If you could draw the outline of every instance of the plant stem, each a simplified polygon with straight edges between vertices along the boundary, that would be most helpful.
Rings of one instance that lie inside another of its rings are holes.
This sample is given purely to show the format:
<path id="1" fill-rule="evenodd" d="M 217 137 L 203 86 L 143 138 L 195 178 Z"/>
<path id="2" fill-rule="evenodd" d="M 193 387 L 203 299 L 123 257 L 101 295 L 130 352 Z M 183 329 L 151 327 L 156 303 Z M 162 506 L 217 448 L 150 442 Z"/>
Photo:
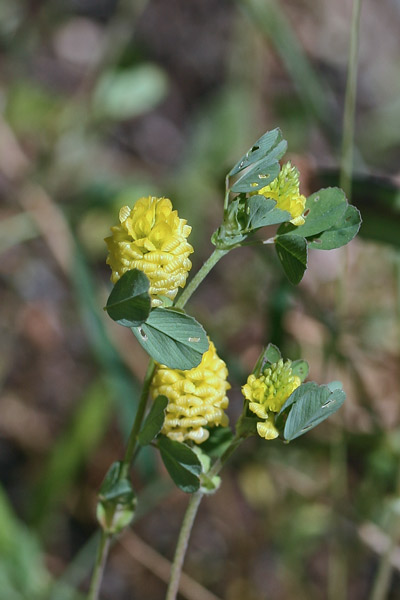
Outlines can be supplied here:
<path id="1" fill-rule="evenodd" d="M 171 569 L 171 573 L 167 591 L 166 600 L 176 600 L 184 561 L 192 528 L 199 506 L 204 494 L 203 492 L 199 491 L 192 495 L 187 508 L 182 524 Z M 216 462 L 208 473 L 210 477 L 216 475 L 244 439 L 236 435 L 221 457 Z"/>
<path id="2" fill-rule="evenodd" d="M 184 560 L 192 528 L 199 506 L 204 494 L 200 490 L 192 495 L 187 508 L 181 528 L 171 569 L 171 573 L 166 598 L 166 600 L 175 600 L 177 595 Z"/>
<path id="3" fill-rule="evenodd" d="M 360 17 L 362 0 L 354 0 L 353 5 L 350 42 L 350 46 L 348 62 L 348 70 L 346 87 L 344 117 L 343 118 L 343 134 L 341 158 L 340 181 L 340 186 L 345 192 L 350 201 L 351 195 L 351 185 L 353 165 L 355 107 L 357 84 L 357 76 L 359 33 Z"/>
<path id="4" fill-rule="evenodd" d="M 238 447 L 242 442 L 244 438 L 240 436 L 236 435 L 221 457 L 215 462 L 213 466 L 210 470 L 208 474 L 211 477 L 219 473 L 219 472 L 230 457 L 234 453 Z"/>
<path id="5" fill-rule="evenodd" d="M 142 390 L 136 415 L 128 440 L 124 458 L 122 462 L 120 474 L 120 479 L 126 478 L 128 476 L 129 470 L 135 451 L 137 444 L 137 438 L 143 419 L 146 407 L 150 386 L 155 370 L 156 365 L 154 360 L 150 359 L 143 384 Z"/>
<path id="6" fill-rule="evenodd" d="M 102 531 L 100 541 L 98 546 L 96 560 L 92 576 L 90 587 L 88 594 L 88 600 L 97 600 L 99 593 L 103 575 L 109 547 L 112 536 Z"/>
<path id="7" fill-rule="evenodd" d="M 129 470 L 135 451 L 137 444 L 137 436 L 140 430 L 144 415 L 148 398 L 149 390 L 155 369 L 155 363 L 153 359 L 150 359 L 146 373 L 135 419 L 129 436 L 124 458 L 121 465 L 119 476 L 119 481 L 129 476 Z M 102 532 L 97 552 L 97 556 L 89 591 L 88 600 L 97 600 L 103 575 L 104 568 L 108 554 L 112 535 Z"/>
<path id="8" fill-rule="evenodd" d="M 201 283 L 211 270 L 224 255 L 228 253 L 229 250 L 221 249 L 216 248 L 213 252 L 196 274 L 193 278 L 185 288 L 179 298 L 175 304 L 175 308 L 179 308 L 182 309 Z"/>
<path id="9" fill-rule="evenodd" d="M 377 573 L 371 595 L 370 600 L 384 600 L 388 597 L 389 593 L 393 567 L 392 566 L 392 558 L 397 546 L 397 543 L 400 532 L 400 516 L 398 510 L 395 509 L 393 512 L 387 549 L 382 555 Z"/>

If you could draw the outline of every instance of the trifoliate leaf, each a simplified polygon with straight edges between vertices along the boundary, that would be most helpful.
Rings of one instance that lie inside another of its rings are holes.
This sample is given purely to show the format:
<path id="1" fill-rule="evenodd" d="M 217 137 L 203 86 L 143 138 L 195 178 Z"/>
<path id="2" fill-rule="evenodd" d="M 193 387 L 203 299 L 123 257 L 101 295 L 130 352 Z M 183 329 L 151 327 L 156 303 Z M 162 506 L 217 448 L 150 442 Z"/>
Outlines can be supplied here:
<path id="1" fill-rule="evenodd" d="M 271 150 L 272 150 L 283 141 L 282 133 L 279 128 L 267 132 L 256 141 L 255 143 L 247 152 L 236 164 L 228 174 L 229 177 L 236 175 L 244 169 L 266 157 Z"/>
<path id="2" fill-rule="evenodd" d="M 279 235 L 275 237 L 275 246 L 278 257 L 289 280 L 294 285 L 298 284 L 301 280 L 307 267 L 307 244 L 305 239 L 293 233 L 289 234 Z"/>
<path id="3" fill-rule="evenodd" d="M 279 229 L 278 233 L 285 233 L 289 231 L 294 234 L 306 238 L 316 235 L 332 227 L 342 219 L 348 205 L 344 192 L 339 188 L 326 188 L 318 191 L 307 198 L 304 214 L 305 218 L 305 224 L 295 227 L 291 224 L 284 225 Z"/>
<path id="4" fill-rule="evenodd" d="M 283 140 L 264 158 L 258 162 L 241 176 L 233 185 L 231 188 L 231 192 L 238 193 L 242 192 L 247 193 L 256 191 L 266 186 L 279 175 L 280 168 L 278 160 L 284 155 L 288 144 Z"/>
<path id="5" fill-rule="evenodd" d="M 209 344 L 206 334 L 203 328 L 194 318 L 176 310 L 161 308 L 155 308 L 151 312 L 146 322 L 139 327 L 132 328 L 133 333 L 146 352 L 157 362 L 173 369 L 185 370 L 194 368 L 200 364 L 203 354 L 208 350 Z"/>
<path id="6" fill-rule="evenodd" d="M 360 229 L 361 221 L 361 216 L 359 210 L 355 207 L 351 205 L 348 205 L 341 218 L 330 228 L 316 236 L 309 239 L 309 247 L 322 250 L 328 250 L 341 247 L 345 245 L 353 239 Z"/>
<path id="7" fill-rule="evenodd" d="M 282 427 L 284 415 L 288 412 L 283 434 L 286 440 L 290 441 L 307 432 L 336 412 L 342 405 L 345 399 L 345 392 L 340 388 L 335 387 L 333 390 L 327 385 L 320 386 L 313 382 L 309 382 L 298 387 L 289 397 L 283 406 L 276 418 L 275 423 L 278 428 Z M 338 382 L 334 382 L 335 386 Z"/>
<path id="8" fill-rule="evenodd" d="M 183 491 L 187 493 L 194 493 L 199 489 L 200 485 L 199 477 L 202 470 L 200 461 L 194 451 L 184 444 L 171 440 L 167 437 L 161 435 L 158 441 L 158 446 L 160 450 L 161 457 L 168 472 L 176 485 Z"/>
<path id="9" fill-rule="evenodd" d="M 251 230 L 288 221 L 292 218 L 289 212 L 276 208 L 276 201 L 257 194 L 249 198 L 247 202 L 248 220 L 247 229 Z"/>
<path id="10" fill-rule="evenodd" d="M 156 436 L 161 432 L 165 418 L 165 410 L 168 404 L 168 400 L 165 396 L 159 395 L 154 401 L 149 413 L 146 418 L 138 437 L 139 443 L 143 446 L 151 443 Z"/>
<path id="11" fill-rule="evenodd" d="M 151 307 L 151 299 L 148 292 L 149 288 L 149 281 L 146 275 L 141 271 L 137 269 L 133 269 L 124 273 L 114 286 L 107 302 L 106 309 L 110 317 L 119 324 L 128 327 L 135 327 L 140 325 L 148 318 Z"/>

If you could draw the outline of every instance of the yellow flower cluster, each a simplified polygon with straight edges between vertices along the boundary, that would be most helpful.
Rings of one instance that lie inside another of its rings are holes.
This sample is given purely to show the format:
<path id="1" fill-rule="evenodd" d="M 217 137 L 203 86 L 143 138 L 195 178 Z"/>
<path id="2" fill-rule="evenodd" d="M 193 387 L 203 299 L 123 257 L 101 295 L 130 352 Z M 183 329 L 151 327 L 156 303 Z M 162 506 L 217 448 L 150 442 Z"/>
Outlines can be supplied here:
<path id="1" fill-rule="evenodd" d="M 227 381 L 228 371 L 223 360 L 218 357 L 214 344 L 210 342 L 208 350 L 204 353 L 200 365 L 192 369 L 186 371 L 170 369 L 162 365 L 158 365 L 151 387 L 151 394 L 154 399 L 159 395 L 165 395 L 169 401 L 166 410 L 166 417 L 162 431 L 164 435 L 175 441 L 182 442 L 186 440 L 192 440 L 198 444 L 204 442 L 209 436 L 209 432 L 205 427 L 215 426 L 228 424 L 228 418 L 224 411 L 228 405 L 228 399 L 225 392 L 231 387 Z"/>
<path id="2" fill-rule="evenodd" d="M 253 374 L 249 376 L 247 382 L 242 388 L 242 393 L 249 402 L 249 409 L 264 421 L 257 423 L 257 430 L 259 435 L 266 439 L 273 439 L 277 437 L 279 433 L 274 424 L 274 413 L 278 413 L 287 399 L 297 387 L 301 385 L 301 380 L 297 375 L 293 375 L 290 360 L 284 362 L 281 358 L 278 362 L 265 369 L 258 378 Z"/>
<path id="3" fill-rule="evenodd" d="M 290 222 L 297 226 L 304 224 L 305 220 L 303 216 L 306 200 L 305 196 L 300 194 L 299 172 L 297 168 L 292 166 L 289 161 L 282 167 L 278 177 L 267 186 L 259 190 L 258 194 L 263 195 L 276 201 L 279 209 L 287 211 L 291 214 L 292 218 Z"/>
<path id="4" fill-rule="evenodd" d="M 167 198 L 143 197 L 138 200 L 131 210 L 127 205 L 121 208 L 119 214 L 120 224 L 111 228 L 112 235 L 105 239 L 109 252 L 106 263 L 110 265 L 112 272 L 111 279 L 114 285 L 126 271 L 136 268 L 144 272 L 151 282 L 149 292 L 152 298 L 152 306 L 159 306 L 163 303 L 159 297 L 164 296 L 172 300 L 176 297 L 179 287 L 184 287 L 191 266 L 191 262 L 188 257 L 193 251 L 192 247 L 187 241 L 191 228 L 184 219 L 179 218 L 177 212 L 173 210 L 171 201 Z"/>

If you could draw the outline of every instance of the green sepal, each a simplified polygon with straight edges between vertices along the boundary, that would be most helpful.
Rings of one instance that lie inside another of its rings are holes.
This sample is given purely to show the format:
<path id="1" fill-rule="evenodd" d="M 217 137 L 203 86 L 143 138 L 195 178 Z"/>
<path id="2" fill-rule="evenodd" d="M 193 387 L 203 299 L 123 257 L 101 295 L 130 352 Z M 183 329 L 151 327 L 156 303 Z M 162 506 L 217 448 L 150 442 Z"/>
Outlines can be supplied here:
<path id="1" fill-rule="evenodd" d="M 209 495 L 214 493 L 220 488 L 221 478 L 217 475 L 210 475 L 211 463 L 211 459 L 209 455 L 205 452 L 202 443 L 202 447 L 198 446 L 197 445 L 193 447 L 193 451 L 198 457 L 201 464 L 202 471 L 200 475 L 200 491 L 205 494 Z"/>
<path id="2" fill-rule="evenodd" d="M 275 246 L 278 257 L 282 265 L 284 271 L 289 280 L 292 284 L 297 285 L 301 280 L 306 270 L 307 266 L 308 253 L 307 250 L 307 243 L 305 239 L 293 233 L 288 234 L 278 235 L 275 238 Z"/>
<path id="3" fill-rule="evenodd" d="M 304 434 L 333 414 L 342 406 L 346 396 L 339 382 L 320 386 L 313 382 L 308 382 L 300 386 L 291 394 L 282 407 L 275 420 L 275 424 L 278 429 L 283 431 L 283 436 L 286 441 L 290 441 Z"/>
<path id="4" fill-rule="evenodd" d="M 121 478 L 122 462 L 114 462 L 111 466 L 106 475 L 99 492 L 99 498 L 96 512 L 98 521 L 104 531 L 108 534 L 114 534 L 119 532 L 125 528 L 132 520 L 134 516 L 137 502 L 136 496 L 131 483 L 126 477 Z"/>
<path id="5" fill-rule="evenodd" d="M 173 369 L 187 370 L 198 366 L 202 359 L 203 354 L 208 350 L 209 344 L 206 333 L 201 325 L 192 317 L 187 315 L 183 312 L 177 310 L 162 308 L 155 308 L 151 312 L 146 322 L 139 327 L 132 328 L 133 333 L 141 345 L 152 358 L 157 362 Z"/>
<path id="6" fill-rule="evenodd" d="M 110 317 L 119 324 L 126 327 L 135 327 L 141 325 L 149 316 L 151 308 L 151 299 L 148 292 L 150 284 L 146 275 L 141 271 L 137 269 L 133 269 L 124 273 L 114 286 L 109 296 L 105 309 Z"/>
<path id="7" fill-rule="evenodd" d="M 169 474 L 174 482 L 180 489 L 186 493 L 194 493 L 200 488 L 200 481 L 199 477 L 202 471 L 202 467 L 199 459 L 195 452 L 185 444 L 174 441 L 165 436 L 160 436 L 157 442 L 163 462 Z"/>
<path id="8" fill-rule="evenodd" d="M 200 475 L 200 489 L 203 494 L 211 495 L 215 493 L 220 488 L 221 482 L 221 476 L 217 475 L 210 476 L 206 473 Z"/>
<path id="9" fill-rule="evenodd" d="M 143 446 L 150 444 L 160 432 L 163 426 L 165 418 L 165 410 L 168 404 L 168 399 L 162 395 L 156 397 L 139 433 L 138 438 L 139 443 Z"/>

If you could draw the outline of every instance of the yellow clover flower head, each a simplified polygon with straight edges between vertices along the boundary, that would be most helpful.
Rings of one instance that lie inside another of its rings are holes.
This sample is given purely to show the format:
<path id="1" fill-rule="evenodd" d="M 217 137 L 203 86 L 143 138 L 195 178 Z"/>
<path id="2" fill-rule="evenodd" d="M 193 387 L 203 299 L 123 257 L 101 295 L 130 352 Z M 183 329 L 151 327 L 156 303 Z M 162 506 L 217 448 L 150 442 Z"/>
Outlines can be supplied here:
<path id="1" fill-rule="evenodd" d="M 289 162 L 282 166 L 279 176 L 267 186 L 259 190 L 258 193 L 274 200 L 277 202 L 277 208 L 288 211 L 292 215 L 291 223 L 297 226 L 304 224 L 305 220 L 303 216 L 306 200 L 305 196 L 300 194 L 299 172 L 297 168 L 293 166 Z"/>
<path id="2" fill-rule="evenodd" d="M 163 303 L 159 296 L 164 296 L 172 300 L 176 297 L 179 287 L 184 287 L 190 269 L 192 265 L 188 257 L 193 251 L 192 246 L 186 241 L 192 229 L 184 219 L 180 219 L 170 200 L 165 198 L 148 197 L 140 198 L 131 209 L 127 205 L 121 208 L 119 214 L 120 224 L 111 228 L 112 235 L 105 239 L 109 253 L 106 261 L 112 269 L 111 281 L 115 284 L 126 271 L 136 268 L 144 272 L 151 282 L 149 292 L 152 298 L 152 306 L 159 306 Z"/>
<path id="3" fill-rule="evenodd" d="M 210 341 L 209 348 L 203 355 L 201 363 L 195 368 L 183 371 L 169 368 L 163 365 L 158 365 L 151 386 L 151 394 L 154 399 L 159 395 L 165 395 L 168 399 L 165 422 L 161 432 L 172 440 L 180 442 L 191 440 L 198 444 L 207 440 L 210 432 L 204 427 L 223 426 L 228 426 L 228 417 L 224 411 L 228 405 L 228 399 L 225 392 L 231 387 L 227 380 L 228 372 L 224 361 L 218 357 L 214 344 Z"/>
<path id="4" fill-rule="evenodd" d="M 297 387 L 301 385 L 301 380 L 297 375 L 293 375 L 290 360 L 284 362 L 281 358 L 278 362 L 271 365 L 263 371 L 261 375 L 257 378 L 253 373 L 248 377 L 247 382 L 242 388 L 242 392 L 244 396 L 249 402 L 249 409 L 264 421 L 257 423 L 257 430 L 259 435 L 266 439 L 273 439 L 277 437 L 279 433 L 274 424 L 274 413 L 278 413 L 287 399 Z"/>

